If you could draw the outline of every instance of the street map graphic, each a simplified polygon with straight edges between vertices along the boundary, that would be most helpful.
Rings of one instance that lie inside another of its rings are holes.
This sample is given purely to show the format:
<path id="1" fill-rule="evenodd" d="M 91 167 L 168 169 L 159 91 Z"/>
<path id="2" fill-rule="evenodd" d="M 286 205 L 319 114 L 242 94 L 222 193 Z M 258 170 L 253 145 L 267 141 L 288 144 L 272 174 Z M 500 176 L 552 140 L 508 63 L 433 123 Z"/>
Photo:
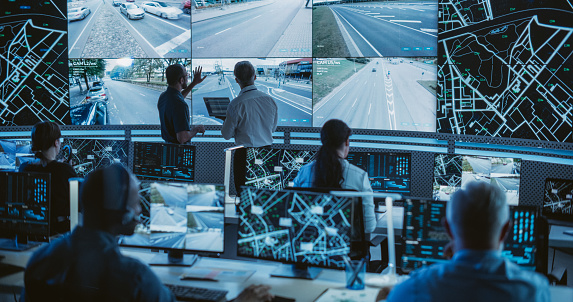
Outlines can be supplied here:
<path id="1" fill-rule="evenodd" d="M 250 148 L 247 151 L 246 185 L 258 188 L 266 188 L 280 190 L 284 188 L 293 186 L 294 179 L 301 167 L 315 159 L 316 152 L 312 151 L 282 150 L 280 149 Z"/>
<path id="2" fill-rule="evenodd" d="M 61 146 L 69 145 L 72 150 L 72 165 L 76 173 L 80 177 L 84 177 L 91 172 L 100 167 L 106 167 L 116 163 L 120 163 L 127 168 L 128 162 L 128 154 L 129 142 L 122 140 L 107 140 L 85 139 L 72 139 L 66 138 Z M 64 153 L 60 152 L 57 159 L 61 159 L 65 157 Z"/>
<path id="3" fill-rule="evenodd" d="M 438 69 L 438 81 L 437 132 L 531 139 L 548 141 L 573 142 L 572 128 L 573 118 L 573 35 L 573 1 L 530 1 L 452 0 L 439 2 Z"/>
<path id="4" fill-rule="evenodd" d="M 249 188 L 242 191 L 241 200 L 238 211 L 240 221 L 238 237 L 238 255 L 243 256 L 282 261 L 302 263 L 314 266 L 333 267 L 345 267 L 342 257 L 350 252 L 350 232 L 352 224 L 352 199 L 321 194 L 270 190 L 264 189 Z"/>
<path id="5" fill-rule="evenodd" d="M 67 43 L 65 3 L 49 1 L 29 1 L 3 1 L 2 6 L 2 11 L 0 19 L 0 126 L 9 126 L 32 125 L 40 121 L 49 120 L 62 124 L 70 124 L 68 88 Z"/>
<path id="6" fill-rule="evenodd" d="M 573 193 L 573 181 L 571 180 L 548 179 L 545 184 L 544 200 L 543 209 L 543 214 L 567 217 L 568 216 L 573 220 L 573 209 L 572 205 Z"/>

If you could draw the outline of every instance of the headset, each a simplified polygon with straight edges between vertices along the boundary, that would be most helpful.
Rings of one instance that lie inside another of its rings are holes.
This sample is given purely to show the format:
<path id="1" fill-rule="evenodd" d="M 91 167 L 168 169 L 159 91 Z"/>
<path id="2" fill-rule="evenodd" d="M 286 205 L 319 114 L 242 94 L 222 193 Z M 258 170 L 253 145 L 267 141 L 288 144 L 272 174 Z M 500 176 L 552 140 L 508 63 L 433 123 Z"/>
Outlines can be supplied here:
<path id="1" fill-rule="evenodd" d="M 66 145 L 62 147 L 62 151 L 63 151 L 65 155 L 65 159 L 64 162 L 69 164 L 71 163 L 72 155 L 72 149 L 70 145 Z"/>

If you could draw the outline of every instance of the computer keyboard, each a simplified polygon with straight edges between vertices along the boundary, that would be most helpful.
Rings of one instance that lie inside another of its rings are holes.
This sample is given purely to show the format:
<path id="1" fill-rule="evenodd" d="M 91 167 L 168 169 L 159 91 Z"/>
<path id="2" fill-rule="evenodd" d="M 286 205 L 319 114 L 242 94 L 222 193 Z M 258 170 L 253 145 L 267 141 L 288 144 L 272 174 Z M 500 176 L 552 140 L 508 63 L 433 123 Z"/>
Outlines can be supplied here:
<path id="1" fill-rule="evenodd" d="M 166 287 L 172 291 L 175 296 L 177 300 L 182 301 L 207 302 L 222 302 L 226 301 L 226 297 L 227 291 L 202 288 L 179 285 L 165 284 Z"/>

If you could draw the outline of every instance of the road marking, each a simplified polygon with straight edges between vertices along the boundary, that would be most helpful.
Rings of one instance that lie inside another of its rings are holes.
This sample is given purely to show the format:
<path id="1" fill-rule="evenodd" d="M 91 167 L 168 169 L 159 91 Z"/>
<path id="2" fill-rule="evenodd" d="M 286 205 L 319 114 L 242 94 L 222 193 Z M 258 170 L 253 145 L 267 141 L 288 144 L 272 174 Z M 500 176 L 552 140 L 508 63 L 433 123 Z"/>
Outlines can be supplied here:
<path id="1" fill-rule="evenodd" d="M 337 24 L 339 21 L 342 26 L 342 28 L 350 40 L 352 44 L 358 55 L 358 57 L 364 57 L 357 45 L 348 32 L 345 26 L 343 26 L 341 21 L 340 20 L 337 15 L 339 13 L 335 12 L 331 7 L 331 11 L 336 13 L 334 15 L 337 20 Z M 341 18 L 343 17 L 341 16 L 340 16 Z"/>
<path id="2" fill-rule="evenodd" d="M 438 29 L 434 29 L 420 28 L 420 30 L 427 32 L 437 33 L 438 31 Z"/>
<path id="3" fill-rule="evenodd" d="M 353 26 L 341 15 L 337 11 L 337 15 L 338 13 L 340 17 L 341 18 L 345 21 L 346 21 L 349 26 L 353 29 L 354 29 L 357 34 L 361 37 L 362 37 L 365 42 L 373 49 L 378 56 L 382 57 L 382 54 L 375 48 L 374 47 L 359 31 Z"/>
<path id="4" fill-rule="evenodd" d="M 76 45 L 79 40 L 79 39 L 83 34 L 85 30 L 88 26 L 89 24 L 93 19 L 93 18 L 101 6 L 102 5 L 100 2 L 100 4 L 96 10 L 92 15 L 87 23 L 82 30 L 78 36 L 76 40 L 72 46 L 69 51 L 70 52 L 74 49 Z M 68 24 L 69 26 L 69 21 Z M 81 56 L 81 53 L 80 54 Z"/>
<path id="5" fill-rule="evenodd" d="M 142 40 L 148 44 L 151 49 L 155 51 L 155 49 L 153 45 L 132 25 L 128 22 L 118 10 L 112 9 L 114 12 L 118 14 L 121 20 L 122 20 L 128 25 L 140 36 Z M 156 53 L 158 56 L 160 55 Z M 153 54 L 151 54 L 152 56 L 153 58 Z M 161 57 L 163 57 L 162 55 Z"/>
<path id="6" fill-rule="evenodd" d="M 150 13 L 148 15 L 153 17 L 159 20 L 160 21 L 161 21 L 168 24 L 180 29 L 184 31 L 189 30 L 189 28 L 187 28 L 187 29 L 171 23 L 165 20 L 164 19 L 154 15 Z"/>
<path id="7" fill-rule="evenodd" d="M 375 18 L 393 18 L 396 16 L 372 16 Z"/>
<path id="8" fill-rule="evenodd" d="M 417 20 L 388 20 L 392 22 L 408 23 L 421 23 L 421 21 Z"/>
<path id="9" fill-rule="evenodd" d="M 263 14 L 259 15 L 251 19 L 252 20 L 262 16 L 262 15 Z"/>
<path id="10" fill-rule="evenodd" d="M 147 95 L 140 93 L 139 92 L 140 95 L 145 97 Z"/>
<path id="11" fill-rule="evenodd" d="M 366 13 L 366 15 L 378 15 L 381 13 Z"/>
<path id="12" fill-rule="evenodd" d="M 370 103 L 368 113 L 369 116 L 371 112 L 372 103 Z"/>
<path id="13" fill-rule="evenodd" d="M 231 28 L 232 27 L 228 28 L 219 32 L 213 35 L 218 35 L 222 33 L 231 29 Z"/>
<path id="14" fill-rule="evenodd" d="M 352 109 L 354 107 L 356 103 L 358 98 L 356 98 L 352 106 Z"/>
<path id="15" fill-rule="evenodd" d="M 155 51 L 163 57 L 166 54 L 177 47 L 182 44 L 186 41 L 191 39 L 191 32 L 192 31 L 188 30 L 183 33 L 177 36 L 159 46 L 155 48 Z"/>
<path id="16" fill-rule="evenodd" d="M 423 12 L 425 12 L 425 10 L 422 10 L 413 8 L 409 8 L 409 9 L 418 11 Z"/>

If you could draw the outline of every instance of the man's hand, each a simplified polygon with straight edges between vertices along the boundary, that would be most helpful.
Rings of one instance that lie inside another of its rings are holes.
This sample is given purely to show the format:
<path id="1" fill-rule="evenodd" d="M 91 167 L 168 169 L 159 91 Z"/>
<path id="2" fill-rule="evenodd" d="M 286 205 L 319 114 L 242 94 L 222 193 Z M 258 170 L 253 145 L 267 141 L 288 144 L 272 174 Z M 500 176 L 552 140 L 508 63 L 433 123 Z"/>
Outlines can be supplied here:
<path id="1" fill-rule="evenodd" d="M 202 67 L 200 66 L 198 67 L 196 67 L 193 72 L 193 79 L 190 85 L 192 87 L 193 87 L 202 82 L 207 76 L 201 77 L 202 73 Z"/>
<path id="2" fill-rule="evenodd" d="M 196 127 L 195 125 L 191 131 L 195 134 L 193 136 L 197 135 L 199 133 L 204 134 L 206 130 L 205 129 L 204 125 L 196 125 Z"/>
<path id="3" fill-rule="evenodd" d="M 232 301 L 237 302 L 265 302 L 272 301 L 273 295 L 269 291 L 271 286 L 263 285 L 251 285 L 240 293 L 237 298 Z"/>

